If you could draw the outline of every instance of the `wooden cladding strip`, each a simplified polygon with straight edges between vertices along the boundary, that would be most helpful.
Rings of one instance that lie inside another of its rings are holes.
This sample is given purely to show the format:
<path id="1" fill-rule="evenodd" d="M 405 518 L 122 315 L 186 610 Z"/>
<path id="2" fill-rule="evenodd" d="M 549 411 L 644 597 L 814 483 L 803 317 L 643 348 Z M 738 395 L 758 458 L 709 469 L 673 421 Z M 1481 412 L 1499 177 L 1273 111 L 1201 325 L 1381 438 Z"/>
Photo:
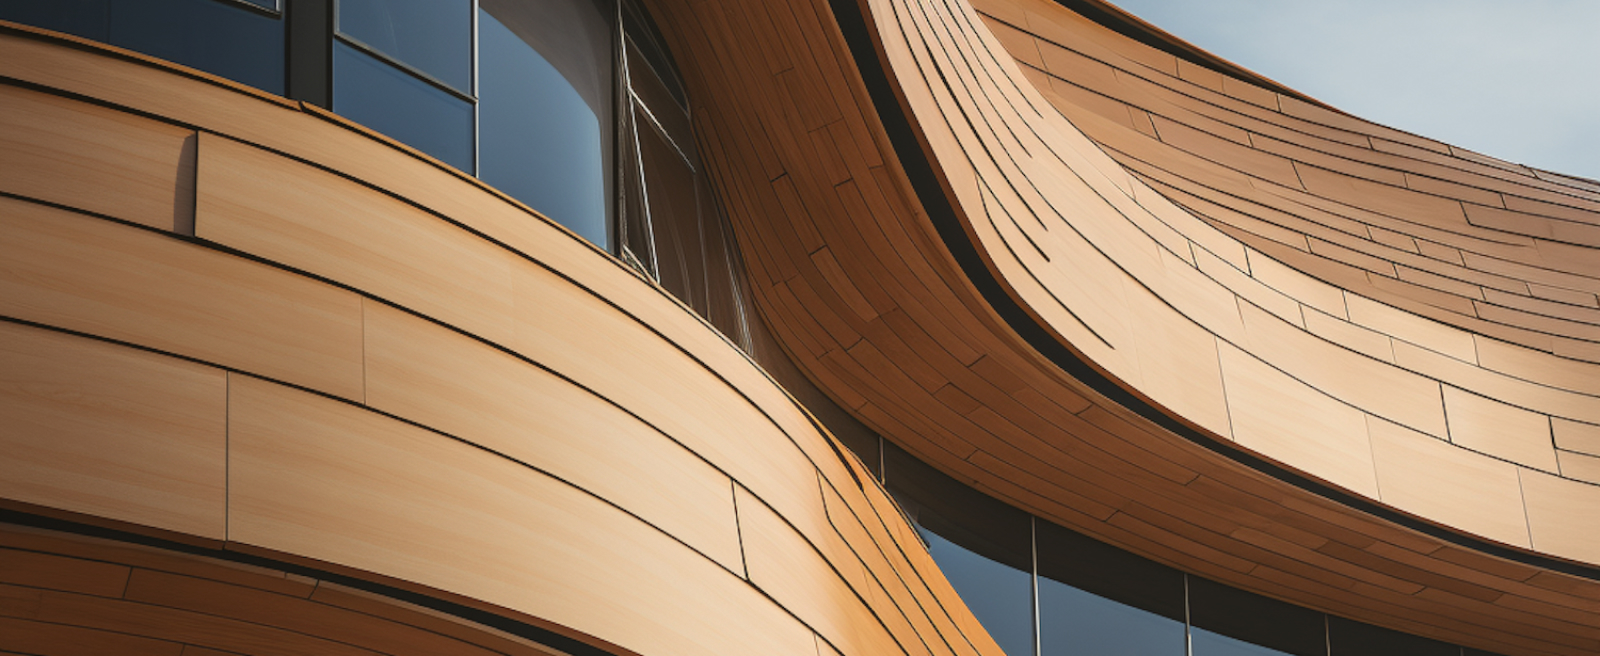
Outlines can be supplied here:
<path id="1" fill-rule="evenodd" d="M 111 652 L 139 654 L 276 654 L 308 649 L 321 652 L 406 655 L 445 652 L 481 656 L 555 656 L 559 652 L 504 632 L 372 593 L 350 589 L 336 583 L 191 554 L 17 526 L 0 526 L 0 588 L 8 599 L 29 596 L 42 602 L 31 612 L 11 603 L 0 608 L 0 649 L 42 654 Z"/>
<path id="2" fill-rule="evenodd" d="M 219 541 L 224 538 L 226 507 L 225 454 L 227 389 L 224 371 L 10 322 L 0 322 L 0 426 L 0 452 L 0 497 L 84 514 L 106 516 Z"/>

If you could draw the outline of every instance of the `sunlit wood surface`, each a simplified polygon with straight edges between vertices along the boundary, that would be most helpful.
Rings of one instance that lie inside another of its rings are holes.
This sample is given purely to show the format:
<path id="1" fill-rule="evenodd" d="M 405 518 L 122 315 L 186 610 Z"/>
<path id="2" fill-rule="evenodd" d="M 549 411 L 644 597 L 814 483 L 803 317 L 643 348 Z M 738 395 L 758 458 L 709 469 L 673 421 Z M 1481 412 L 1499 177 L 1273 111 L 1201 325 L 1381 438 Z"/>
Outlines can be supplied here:
<path id="1" fill-rule="evenodd" d="M 912 528 L 865 469 L 754 363 L 691 311 L 617 261 L 536 213 L 423 156 L 329 114 L 136 55 L 22 28 L 0 27 L 0 454 L 0 507 L 186 545 L 188 552 L 0 525 L 0 652 L 53 653 L 72 645 L 107 653 L 193 654 L 544 653 L 542 648 L 440 613 L 318 579 L 227 561 L 230 552 L 333 578 L 352 577 L 543 628 L 619 654 L 933 655 L 1002 656 L 936 568 Z"/>
<path id="2" fill-rule="evenodd" d="M 1471 545 L 1494 545 L 1591 567 L 1598 562 L 1600 491 L 1572 466 L 1600 416 L 1579 359 L 1531 348 L 1477 322 L 1453 322 L 1375 290 L 1416 276 L 1338 278 L 1169 196 L 1142 170 L 1085 135 L 1110 99 L 1063 103 L 1044 67 L 1030 68 L 1002 44 L 1043 45 L 1027 30 L 1058 23 L 1083 33 L 1100 29 L 1052 4 L 985 4 L 989 19 L 962 2 L 864 2 L 873 34 L 902 106 L 985 264 L 1038 323 L 1127 388 L 1190 426 L 1321 481 L 1462 536 L 1448 541 L 1399 526 L 1241 466 L 1112 403 L 1035 352 L 985 302 L 947 251 L 911 190 L 826 4 L 652 4 L 689 80 L 710 166 L 733 216 L 760 309 L 794 358 L 832 396 L 885 436 L 975 487 L 1059 523 L 1203 576 L 1355 619 L 1507 653 L 1584 653 L 1600 648 L 1600 588 L 1594 580 L 1491 555 Z M 1515 175 L 1530 194 L 1594 195 L 1585 181 L 1503 165 L 1401 133 L 1347 135 L 1358 120 L 1209 71 L 1101 30 L 1095 38 L 1114 43 L 1123 65 L 1200 88 L 1179 73 L 1274 108 L 1232 102 L 1308 131 L 1443 162 L 1490 178 Z M 1435 193 L 1397 187 L 1344 214 L 1399 216 L 1359 230 L 1374 245 L 1403 225 L 1472 237 L 1482 231 L 1463 217 L 1453 225 Z M 1133 86 L 1113 67 L 1073 59 L 1059 64 L 1072 75 Z M 1201 143 L 1251 138 L 1214 120 L 1175 135 Z M 1301 228 L 1302 253 L 1359 251 L 1349 242 Z M 1268 193 L 1254 180 L 1240 185 L 1255 197 L 1290 195 L 1309 207 L 1333 207 L 1338 195 Z M 1312 169 L 1248 150 L 1284 183 Z M 1183 169 L 1191 177 L 1244 179 L 1243 174 L 1208 159 Z M 1521 273 L 1528 302 L 1556 279 Z M 1533 252 L 1495 264 L 1524 272 Z M 1130 128 L 1124 142 L 1160 144 Z M 1027 29 L 1001 29 L 1002 12 Z"/>

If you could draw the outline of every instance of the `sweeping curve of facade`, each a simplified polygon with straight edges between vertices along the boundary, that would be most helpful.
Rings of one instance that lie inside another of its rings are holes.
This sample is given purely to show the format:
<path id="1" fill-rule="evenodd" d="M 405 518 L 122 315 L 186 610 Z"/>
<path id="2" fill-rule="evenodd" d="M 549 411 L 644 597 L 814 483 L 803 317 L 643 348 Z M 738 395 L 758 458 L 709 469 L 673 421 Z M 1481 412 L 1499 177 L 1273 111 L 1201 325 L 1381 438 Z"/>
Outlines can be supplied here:
<path id="1" fill-rule="evenodd" d="M 1600 183 L 1499 161 L 1351 117 L 1223 61 L 1096 0 L 803 0 L 792 3 L 461 0 L 472 16 L 429 14 L 445 3 L 302 0 L 167 0 L 152 4 L 222 37 L 144 36 L 122 0 L 100 0 L 106 23 L 1 5 L 0 56 L 0 559 L 0 651 L 52 655 L 71 645 L 140 653 L 1069 655 L 1051 621 L 1059 581 L 1132 606 L 1183 638 L 1175 654 L 1593 654 L 1600 648 Z M 1056 575 L 1083 561 L 1130 563 L 1126 582 Z M 1009 571 L 1033 586 L 1016 609 L 987 596 Z M 976 588 L 964 563 L 980 562 L 997 576 Z M 1217 608 L 1233 598 L 1282 624 Z M 1176 598 L 1127 592 L 1176 584 Z"/>

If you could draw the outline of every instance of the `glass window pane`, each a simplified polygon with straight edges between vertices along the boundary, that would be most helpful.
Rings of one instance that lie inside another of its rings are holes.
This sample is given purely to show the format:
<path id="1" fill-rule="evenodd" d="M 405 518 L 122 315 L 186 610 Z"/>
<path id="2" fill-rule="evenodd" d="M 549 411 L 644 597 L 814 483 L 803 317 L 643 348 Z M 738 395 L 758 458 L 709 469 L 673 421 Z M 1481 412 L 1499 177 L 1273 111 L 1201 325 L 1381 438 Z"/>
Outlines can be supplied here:
<path id="1" fill-rule="evenodd" d="M 650 113 L 648 117 L 641 116 L 641 121 L 656 123 L 673 143 L 691 159 L 698 159 L 688 115 L 669 93 L 664 83 L 645 62 L 644 58 L 630 37 L 628 44 L 629 83 L 633 92 Z"/>
<path id="2" fill-rule="evenodd" d="M 1041 653 L 1045 656 L 1183 656 L 1185 652 L 1185 630 L 1182 622 L 1104 598 L 1041 576 L 1039 580 L 1040 628 Z"/>
<path id="3" fill-rule="evenodd" d="M 480 178 L 561 223 L 603 248 L 608 248 L 611 210 L 613 125 L 610 32 L 605 18 L 589 0 L 534 3 L 483 1 L 480 13 Z"/>
<path id="4" fill-rule="evenodd" d="M 1190 615 L 1194 628 L 1193 634 L 1194 656 L 1223 656 L 1282 653 L 1297 656 L 1327 656 L 1326 618 L 1321 613 L 1220 584 L 1195 576 L 1189 576 Z M 1258 645 L 1269 650 L 1251 650 Z"/>
<path id="5" fill-rule="evenodd" d="M 919 526 L 920 532 L 929 545 L 929 551 L 948 580 L 979 621 L 1008 656 L 1033 656 L 1033 634 L 1032 581 L 1029 573 L 989 559 L 955 544 Z"/>
<path id="6" fill-rule="evenodd" d="M 283 20 L 224 0 L 0 0 L 0 19 L 58 31 L 117 46 L 184 65 L 277 94 L 284 93 L 285 43 Z"/>
<path id="7" fill-rule="evenodd" d="M 1329 617 L 1328 624 L 1331 656 L 1460 656 L 1460 648 L 1449 644 L 1337 617 Z"/>
<path id="8" fill-rule="evenodd" d="M 353 120 L 396 139 L 468 173 L 473 172 L 473 110 L 471 104 L 346 44 L 336 42 L 334 52 L 334 111 Z"/>
<path id="9" fill-rule="evenodd" d="M 101 42 L 108 42 L 110 0 L 0 0 L 0 19 L 74 35 Z"/>
<path id="10" fill-rule="evenodd" d="M 637 127 L 649 214 L 655 240 L 656 258 L 662 286 L 696 311 L 704 313 L 706 308 L 706 273 L 699 208 L 697 203 L 695 174 L 688 164 L 654 127 L 641 119 Z"/>
<path id="11" fill-rule="evenodd" d="M 337 22 L 339 32 L 428 75 L 464 93 L 472 94 L 472 12 L 470 0 L 339 0 Z"/>
<path id="12" fill-rule="evenodd" d="M 1182 573 L 1045 521 L 1035 522 L 1039 575 L 1041 650 L 1045 656 L 1122 656 L 1162 655 L 1181 656 L 1184 652 L 1184 579 Z"/>
<path id="13" fill-rule="evenodd" d="M 284 92 L 285 60 L 285 41 L 283 21 L 279 18 L 220 0 L 115 0 L 111 5 L 108 42 L 132 50 L 186 65 L 280 95 Z"/>

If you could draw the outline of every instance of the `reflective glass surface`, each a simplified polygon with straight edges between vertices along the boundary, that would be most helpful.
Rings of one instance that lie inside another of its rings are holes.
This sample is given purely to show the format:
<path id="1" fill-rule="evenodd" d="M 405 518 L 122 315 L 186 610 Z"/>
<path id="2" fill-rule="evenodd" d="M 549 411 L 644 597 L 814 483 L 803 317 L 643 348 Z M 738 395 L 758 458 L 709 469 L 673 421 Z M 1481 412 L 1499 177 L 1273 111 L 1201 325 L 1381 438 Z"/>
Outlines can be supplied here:
<path id="1" fill-rule="evenodd" d="M 682 157 L 648 121 L 636 115 L 640 155 L 644 170 L 645 185 L 661 285 L 691 307 L 703 312 L 706 302 L 706 270 L 694 171 Z"/>
<path id="2" fill-rule="evenodd" d="M 181 64 L 277 94 L 284 92 L 285 46 L 283 20 L 224 0 L 0 0 L 0 18 L 92 39 Z"/>
<path id="3" fill-rule="evenodd" d="M 1041 576 L 1039 580 L 1040 648 L 1043 656 L 1183 656 L 1185 652 L 1185 628 L 1183 622 L 1113 601 Z"/>
<path id="4" fill-rule="evenodd" d="M 334 43 L 334 111 L 340 114 L 409 145 L 465 172 L 473 173 L 473 109 L 471 104 L 352 47 L 343 43 Z"/>
<path id="5" fill-rule="evenodd" d="M 925 529 L 918 529 L 927 542 L 931 554 L 950 583 L 980 622 L 1008 656 L 1031 656 L 1034 651 L 1032 593 L 1032 583 L 1030 574 L 989 559 L 955 544 Z"/>
<path id="6" fill-rule="evenodd" d="M 466 94 L 472 94 L 472 5 L 470 0 L 338 0 L 337 24 L 339 32 L 428 75 Z"/>
<path id="7" fill-rule="evenodd" d="M 0 0 L 0 19 L 70 34 L 97 41 L 108 42 L 110 7 L 112 0 Z"/>
<path id="8" fill-rule="evenodd" d="M 571 33 L 583 27 L 548 23 L 540 13 L 562 2 L 552 2 L 531 13 L 522 6 L 485 2 L 480 13 L 480 178 L 570 228 L 601 247 L 609 246 L 611 132 L 610 85 L 596 83 L 595 76 L 603 72 L 602 81 L 610 79 L 610 43 L 599 16 L 599 33 L 576 42 L 585 51 L 549 58 L 533 44 L 559 45 L 544 35 L 554 26 Z M 567 64 L 565 72 L 556 63 Z"/>

